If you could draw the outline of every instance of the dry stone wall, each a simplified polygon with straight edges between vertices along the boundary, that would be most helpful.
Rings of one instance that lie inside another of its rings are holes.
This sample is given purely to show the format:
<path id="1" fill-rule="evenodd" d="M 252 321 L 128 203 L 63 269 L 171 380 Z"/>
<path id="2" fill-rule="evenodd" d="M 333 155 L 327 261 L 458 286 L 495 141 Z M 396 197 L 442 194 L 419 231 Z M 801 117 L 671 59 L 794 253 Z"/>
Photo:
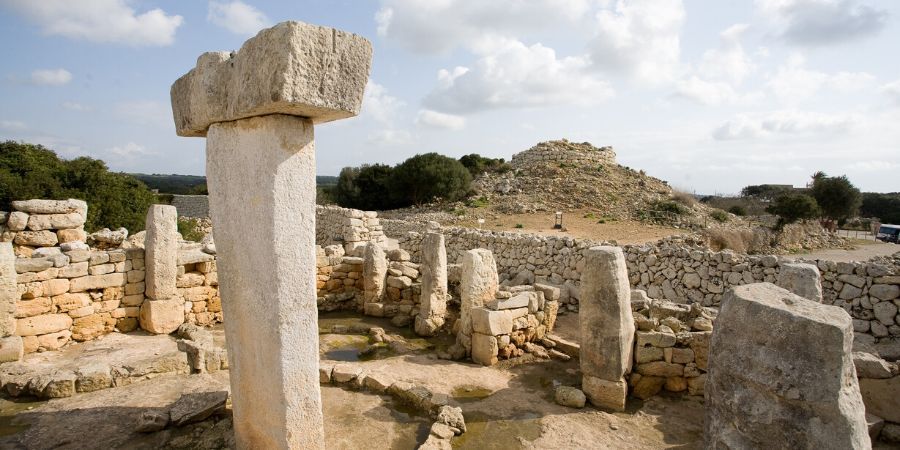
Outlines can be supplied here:
<path id="1" fill-rule="evenodd" d="M 335 244 L 343 245 L 346 252 L 356 256 L 362 256 L 361 252 L 366 243 L 373 242 L 384 244 L 386 240 L 381 224 L 376 212 L 372 211 L 364 211 L 333 206 L 316 206 L 316 244 L 323 247 Z"/>
<path id="2" fill-rule="evenodd" d="M 171 205 L 176 207 L 177 211 L 179 217 L 196 218 L 201 219 L 209 217 L 209 199 L 207 195 L 173 195 Z"/>
<path id="3" fill-rule="evenodd" d="M 535 165 L 544 165 L 551 163 L 582 165 L 615 163 L 615 153 L 611 147 L 594 148 L 590 143 L 572 143 L 565 140 L 557 141 L 542 142 L 527 150 L 513 155 L 510 164 L 514 169 L 529 167 Z"/>
<path id="4" fill-rule="evenodd" d="M 696 303 L 701 306 L 718 307 L 727 288 L 753 283 L 777 281 L 781 265 L 788 260 L 772 255 L 745 255 L 727 251 L 710 251 L 701 241 L 688 238 L 673 238 L 650 244 L 622 246 L 627 262 L 630 283 L 633 288 L 644 290 L 651 299 L 663 299 L 682 304 Z M 609 244 L 567 237 L 542 236 L 445 226 L 442 231 L 446 239 L 448 262 L 460 262 L 465 251 L 475 248 L 490 249 L 494 255 L 501 281 L 508 285 L 547 283 L 561 288 L 561 304 L 571 310 L 575 310 L 580 296 L 580 279 L 584 264 L 584 251 L 590 247 Z M 823 260 L 805 261 L 817 265 L 822 277 L 823 303 L 843 307 L 851 314 L 856 332 L 869 335 L 876 340 L 900 338 L 900 264 L 896 258 L 876 261 L 841 263 Z M 425 224 L 387 219 L 382 221 L 386 235 L 397 239 L 401 248 L 409 252 L 413 261 L 419 261 Z"/>

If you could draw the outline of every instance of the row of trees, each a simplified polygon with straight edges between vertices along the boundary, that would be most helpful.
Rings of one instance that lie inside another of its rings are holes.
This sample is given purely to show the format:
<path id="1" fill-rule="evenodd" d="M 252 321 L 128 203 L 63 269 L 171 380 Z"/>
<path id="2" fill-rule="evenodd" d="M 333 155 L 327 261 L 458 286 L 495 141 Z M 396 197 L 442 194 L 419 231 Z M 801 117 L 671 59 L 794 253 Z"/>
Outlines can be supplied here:
<path id="1" fill-rule="evenodd" d="M 347 167 L 341 170 L 337 184 L 332 188 L 331 196 L 340 206 L 368 210 L 385 210 L 421 204 L 437 200 L 456 201 L 465 198 L 469 193 L 472 176 L 468 168 L 458 160 L 435 153 L 428 153 L 414 156 L 393 167 L 382 164 L 365 165 L 358 167 Z"/>
<path id="2" fill-rule="evenodd" d="M 845 175 L 834 177 L 830 177 L 820 171 L 812 175 L 812 184 L 808 189 L 799 191 L 791 190 L 780 193 L 767 209 L 767 212 L 780 216 L 779 225 L 809 219 L 820 218 L 826 226 L 832 229 L 858 214 L 862 201 L 862 194 L 849 180 Z"/>
<path id="3" fill-rule="evenodd" d="M 86 228 L 90 232 L 105 227 L 112 228 L 124 227 L 132 231 L 143 230 L 147 208 L 156 201 L 155 195 L 142 182 L 127 174 L 110 172 L 103 161 L 85 157 L 68 160 L 60 159 L 53 151 L 38 145 L 10 141 L 0 142 L 0 210 L 10 211 L 12 201 L 27 199 L 62 199 L 75 198 L 84 200 L 89 204 Z"/>

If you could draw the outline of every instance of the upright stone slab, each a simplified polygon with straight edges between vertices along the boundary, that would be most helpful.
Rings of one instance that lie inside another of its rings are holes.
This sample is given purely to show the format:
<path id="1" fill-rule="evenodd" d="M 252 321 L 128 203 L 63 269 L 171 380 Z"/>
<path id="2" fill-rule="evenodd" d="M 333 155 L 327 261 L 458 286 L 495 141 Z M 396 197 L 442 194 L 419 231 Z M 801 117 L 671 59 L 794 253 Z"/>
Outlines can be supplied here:
<path id="1" fill-rule="evenodd" d="M 165 205 L 151 205 L 146 215 L 145 260 L 146 273 L 145 278 L 145 295 L 154 300 L 168 300 L 176 297 L 177 291 L 176 287 L 178 247 L 177 212 L 175 206 Z"/>
<path id="2" fill-rule="evenodd" d="M 366 246 L 364 256 L 363 274 L 364 290 L 364 303 L 380 303 L 384 297 L 387 272 L 387 260 L 386 255 L 381 245 L 374 242 L 369 242 Z"/>
<path id="3" fill-rule="evenodd" d="M 471 354 L 472 342 L 472 327 L 471 312 L 473 308 L 484 306 L 486 302 L 494 299 L 499 287 L 499 279 L 494 258 L 492 252 L 486 249 L 472 249 L 463 254 L 460 284 L 461 305 L 460 310 L 460 326 L 457 337 L 457 343 L 465 349 L 467 354 Z"/>
<path id="4" fill-rule="evenodd" d="M 197 66 L 172 86 L 172 100 L 177 134 L 185 136 L 207 136 L 207 170 L 211 216 L 216 228 L 217 264 L 227 340 L 234 413 L 234 430 L 238 449 L 324 448 L 324 439 L 318 371 L 318 336 L 315 279 L 315 155 L 313 124 L 353 116 L 359 111 L 371 61 L 371 44 L 361 37 L 333 29 L 287 21 L 260 32 L 235 53 L 206 53 L 199 58 Z"/>
<path id="5" fill-rule="evenodd" d="M 795 294 L 812 301 L 822 303 L 823 293 L 820 273 L 817 266 L 813 264 L 801 263 L 785 263 L 781 265 L 777 281 L 777 285 Z"/>
<path id="6" fill-rule="evenodd" d="M 443 326 L 448 294 L 447 259 L 444 236 L 436 232 L 427 232 L 422 242 L 422 263 L 420 267 L 422 277 L 420 301 L 420 309 L 414 324 L 416 333 L 422 336 L 431 336 Z"/>
<path id="7" fill-rule="evenodd" d="M 582 388 L 588 398 L 595 406 L 624 411 L 627 386 L 624 376 L 631 368 L 635 328 L 630 301 L 631 295 L 625 258 L 620 247 L 593 247 L 586 251 L 582 278 L 579 314 L 581 341 L 580 363 L 583 376 Z"/>
<path id="8" fill-rule="evenodd" d="M 17 273 L 15 269 L 15 262 L 16 258 L 11 242 L 0 242 L 0 338 L 13 335 L 16 330 L 16 320 L 15 316 L 17 297 Z"/>
<path id="9" fill-rule="evenodd" d="M 850 317 L 842 308 L 824 305 L 805 299 L 769 283 L 760 283 L 736 287 L 726 293 L 712 334 L 705 394 L 706 412 L 705 436 L 707 448 L 815 448 L 870 449 L 864 408 L 852 358 L 853 327 Z"/>

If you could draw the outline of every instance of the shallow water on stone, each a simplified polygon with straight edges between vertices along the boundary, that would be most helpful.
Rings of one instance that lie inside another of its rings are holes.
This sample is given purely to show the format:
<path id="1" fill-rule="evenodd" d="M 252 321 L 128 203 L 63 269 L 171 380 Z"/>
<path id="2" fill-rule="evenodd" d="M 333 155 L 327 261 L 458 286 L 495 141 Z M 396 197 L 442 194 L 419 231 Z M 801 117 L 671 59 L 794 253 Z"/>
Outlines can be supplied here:
<path id="1" fill-rule="evenodd" d="M 453 399 L 460 403 L 473 403 L 484 399 L 493 394 L 492 390 L 480 386 L 472 385 L 461 385 L 454 388 L 451 394 L 452 394 Z"/>
<path id="2" fill-rule="evenodd" d="M 29 428 L 31 424 L 16 424 L 17 415 L 40 406 L 43 402 L 27 398 L 18 398 L 13 400 L 5 399 L 0 399 L 0 436 L 9 436 L 23 431 Z"/>
<path id="3" fill-rule="evenodd" d="M 524 448 L 523 441 L 534 442 L 541 434 L 540 414 L 526 414 L 516 418 L 499 419 L 480 412 L 468 412 L 465 414 L 467 431 L 451 441 L 452 447 L 456 449 L 493 449 L 500 450 Z"/>

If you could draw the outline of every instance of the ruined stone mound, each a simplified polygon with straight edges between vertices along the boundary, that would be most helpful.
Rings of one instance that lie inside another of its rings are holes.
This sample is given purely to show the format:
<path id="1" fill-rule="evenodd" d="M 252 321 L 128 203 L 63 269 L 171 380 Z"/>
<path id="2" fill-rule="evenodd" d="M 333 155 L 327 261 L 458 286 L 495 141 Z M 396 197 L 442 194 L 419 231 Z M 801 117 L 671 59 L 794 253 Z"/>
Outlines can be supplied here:
<path id="1" fill-rule="evenodd" d="M 670 200 L 673 191 L 666 182 L 616 163 L 615 153 L 611 147 L 596 147 L 589 143 L 575 143 L 564 140 L 542 142 L 527 150 L 513 156 L 510 162 L 512 170 L 501 174 L 494 173 L 478 176 L 474 183 L 478 198 L 484 197 L 498 212 L 513 214 L 562 210 L 591 209 L 603 216 L 619 219 L 636 219 L 645 217 L 648 210 L 653 210 L 657 202 Z"/>

